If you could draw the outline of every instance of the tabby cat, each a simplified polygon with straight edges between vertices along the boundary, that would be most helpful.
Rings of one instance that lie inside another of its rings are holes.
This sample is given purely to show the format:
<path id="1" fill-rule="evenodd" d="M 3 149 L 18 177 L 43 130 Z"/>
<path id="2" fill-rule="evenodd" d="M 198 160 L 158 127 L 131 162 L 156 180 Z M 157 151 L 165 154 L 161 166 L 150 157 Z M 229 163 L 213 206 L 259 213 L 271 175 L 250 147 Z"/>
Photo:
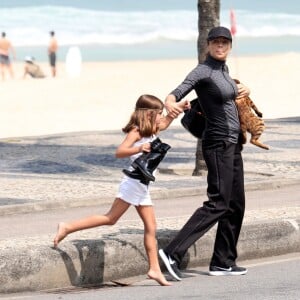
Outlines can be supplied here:
<path id="1" fill-rule="evenodd" d="M 265 128 L 264 121 L 260 118 L 262 118 L 262 113 L 258 109 L 252 100 L 247 96 L 240 99 L 235 100 L 237 107 L 239 115 L 240 122 L 242 134 L 242 142 L 244 145 L 247 141 L 247 130 L 251 135 L 250 142 L 255 145 L 264 149 L 269 150 L 269 146 L 266 145 L 259 141 L 259 138 L 263 132 Z M 235 79 L 236 84 L 241 82 Z M 255 111 L 256 115 L 252 112 Z"/>

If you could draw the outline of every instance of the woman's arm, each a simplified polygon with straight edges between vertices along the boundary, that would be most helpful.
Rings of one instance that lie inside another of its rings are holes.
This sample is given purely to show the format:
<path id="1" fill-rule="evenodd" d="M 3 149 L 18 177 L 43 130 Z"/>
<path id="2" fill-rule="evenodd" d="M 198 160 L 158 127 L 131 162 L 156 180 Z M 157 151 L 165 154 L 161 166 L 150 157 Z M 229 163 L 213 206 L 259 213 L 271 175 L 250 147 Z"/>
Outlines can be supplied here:
<path id="1" fill-rule="evenodd" d="M 151 150 L 150 143 L 146 143 L 135 147 L 133 147 L 133 144 L 137 141 L 141 139 L 138 129 L 135 128 L 128 133 L 123 141 L 118 147 L 116 150 L 115 155 L 117 158 L 121 158 L 128 157 L 135 154 L 142 152 L 148 152 Z"/>
<path id="2" fill-rule="evenodd" d="M 187 109 L 179 105 L 180 101 L 181 100 L 193 90 L 197 84 L 202 78 L 207 77 L 206 71 L 202 70 L 202 69 L 201 65 L 199 65 L 193 69 L 186 77 L 182 83 L 166 97 L 165 102 L 165 106 L 168 113 L 173 118 L 177 118 L 179 114 L 183 112 L 184 109 Z"/>
<path id="3" fill-rule="evenodd" d="M 172 94 L 170 94 L 166 97 L 165 102 L 165 107 L 167 111 L 171 118 L 177 118 L 178 115 L 183 111 L 180 107 L 176 101 L 176 97 Z"/>

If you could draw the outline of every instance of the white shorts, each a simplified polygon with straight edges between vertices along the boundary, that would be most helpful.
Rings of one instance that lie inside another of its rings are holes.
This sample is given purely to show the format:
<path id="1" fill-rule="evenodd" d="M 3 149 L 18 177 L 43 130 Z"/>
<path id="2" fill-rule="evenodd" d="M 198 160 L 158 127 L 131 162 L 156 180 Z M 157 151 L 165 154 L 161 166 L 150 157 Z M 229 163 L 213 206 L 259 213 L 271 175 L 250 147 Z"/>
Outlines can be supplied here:
<path id="1" fill-rule="evenodd" d="M 153 204 L 150 196 L 149 189 L 149 185 L 145 185 L 140 182 L 139 180 L 130 178 L 131 177 L 125 176 L 124 176 L 119 187 L 119 192 L 118 190 L 117 198 L 120 198 L 126 202 L 135 206 L 140 206 L 138 205 L 146 206 L 150 205 L 151 207 Z"/>

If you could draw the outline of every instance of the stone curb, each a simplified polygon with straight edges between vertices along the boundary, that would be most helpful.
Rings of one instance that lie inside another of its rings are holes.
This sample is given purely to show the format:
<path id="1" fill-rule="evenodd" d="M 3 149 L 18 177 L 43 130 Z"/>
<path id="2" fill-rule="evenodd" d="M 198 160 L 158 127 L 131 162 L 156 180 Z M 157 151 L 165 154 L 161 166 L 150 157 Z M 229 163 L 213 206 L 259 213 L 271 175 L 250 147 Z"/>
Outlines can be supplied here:
<path id="1" fill-rule="evenodd" d="M 63 288 L 71 286 L 81 287 L 85 286 L 98 285 L 105 282 L 114 281 L 147 273 L 147 263 L 143 243 L 143 230 L 131 230 L 126 229 L 121 233 L 104 235 L 97 239 L 74 240 L 71 242 L 65 241 L 60 248 L 55 250 L 48 245 L 47 239 L 40 239 L 8 240 L 1 244 L 0 259 L 0 293 L 6 293 L 33 291 Z M 284 254 L 299 251 L 300 247 L 300 215 L 298 219 L 255 222 L 245 223 L 242 229 L 239 244 L 239 259 L 251 259 Z M 184 267 L 207 265 L 211 256 L 215 233 L 214 228 L 189 249 L 186 259 L 183 263 Z M 166 228 L 159 231 L 157 235 L 159 247 L 163 247 L 177 232 L 173 229 Z"/>

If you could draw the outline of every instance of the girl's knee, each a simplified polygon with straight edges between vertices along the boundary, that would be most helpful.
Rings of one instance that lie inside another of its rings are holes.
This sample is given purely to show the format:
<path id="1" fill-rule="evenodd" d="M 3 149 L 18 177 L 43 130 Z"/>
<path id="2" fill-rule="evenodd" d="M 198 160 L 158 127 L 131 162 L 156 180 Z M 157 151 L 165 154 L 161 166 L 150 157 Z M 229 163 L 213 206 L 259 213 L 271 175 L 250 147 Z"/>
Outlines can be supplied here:
<path id="1" fill-rule="evenodd" d="M 119 217 L 108 214 L 106 215 L 107 219 L 107 225 L 115 225 L 117 222 L 119 218 Z"/>
<path id="2" fill-rule="evenodd" d="M 145 235 L 154 236 L 155 238 L 156 234 L 156 227 L 155 225 L 150 227 L 145 227 L 144 229 Z"/>

